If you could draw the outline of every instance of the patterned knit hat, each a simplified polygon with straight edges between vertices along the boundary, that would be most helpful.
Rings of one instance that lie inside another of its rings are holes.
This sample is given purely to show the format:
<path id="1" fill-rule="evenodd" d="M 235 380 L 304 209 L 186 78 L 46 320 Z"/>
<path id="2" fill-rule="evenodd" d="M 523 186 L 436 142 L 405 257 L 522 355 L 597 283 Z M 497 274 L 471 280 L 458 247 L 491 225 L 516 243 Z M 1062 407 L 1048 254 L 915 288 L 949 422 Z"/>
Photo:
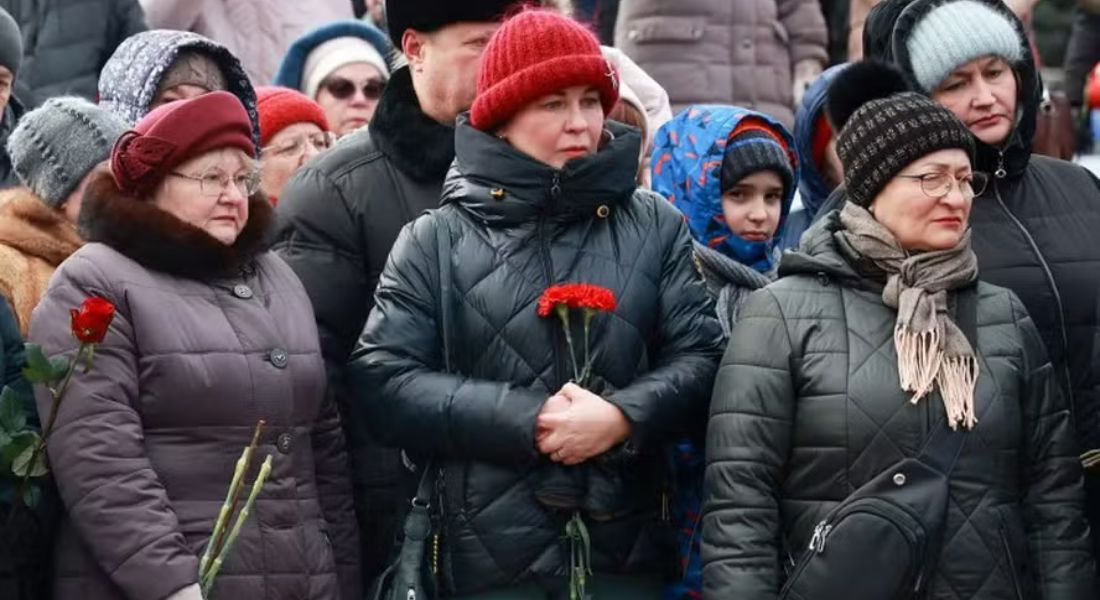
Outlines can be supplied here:
<path id="1" fill-rule="evenodd" d="M 603 57 L 599 42 L 591 32 L 575 21 L 552 11 L 532 9 L 522 12 L 505 22 L 488 43 L 483 55 L 477 83 L 477 95 L 471 110 L 471 124 L 479 130 L 490 131 L 508 120 L 518 111 L 541 96 L 573 86 L 590 85 L 598 88 L 605 116 L 612 110 L 619 98 L 619 81 L 617 69 Z"/>
<path id="2" fill-rule="evenodd" d="M 863 62 L 854 65 L 838 75 L 830 87 L 826 110 L 834 127 L 838 129 L 837 152 L 844 168 L 845 185 L 848 200 L 864 207 L 868 207 L 885 185 L 904 168 L 928 154 L 945 149 L 958 148 L 973 157 L 975 150 L 973 139 L 968 129 L 948 110 L 925 96 L 908 90 L 904 75 L 892 67 L 881 63 Z"/>
<path id="3" fill-rule="evenodd" d="M 82 98 L 72 97 L 56 97 L 48 100 L 40 107 L 24 115 L 8 139 L 8 150 L 14 170 L 21 182 L 50 207 L 58 208 L 79 185 L 86 175 L 98 164 L 108 159 L 114 144 L 128 126 L 122 119 Z"/>
<path id="4" fill-rule="evenodd" d="M 792 166 L 792 154 L 780 135 L 775 132 L 764 122 L 748 118 L 740 123 L 731 133 L 722 160 L 720 189 L 724 192 L 749 175 L 762 171 L 772 171 L 779 175 L 783 184 L 783 197 L 787 196 L 794 186 L 794 174 Z"/>
<path id="5" fill-rule="evenodd" d="M 973 0 L 948 1 L 932 9 L 918 21 L 905 42 L 910 58 L 910 67 L 916 81 L 923 91 L 931 92 L 955 69 L 973 60 L 986 56 L 998 56 L 1011 63 L 1019 62 L 1024 56 L 1024 50 L 1015 27 L 1006 15 L 989 5 Z"/>

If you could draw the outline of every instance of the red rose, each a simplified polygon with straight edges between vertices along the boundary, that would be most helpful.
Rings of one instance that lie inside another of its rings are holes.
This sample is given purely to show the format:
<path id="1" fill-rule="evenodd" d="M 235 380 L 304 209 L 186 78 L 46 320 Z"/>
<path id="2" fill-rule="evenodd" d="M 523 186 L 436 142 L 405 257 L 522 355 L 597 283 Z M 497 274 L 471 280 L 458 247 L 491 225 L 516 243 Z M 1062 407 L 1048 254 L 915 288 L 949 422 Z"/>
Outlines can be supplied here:
<path id="1" fill-rule="evenodd" d="M 71 309 L 71 326 L 74 336 L 81 342 L 87 344 L 97 344 L 102 342 L 113 319 L 115 308 L 112 303 L 102 297 L 93 297 L 85 299 L 79 311 L 75 309 Z"/>

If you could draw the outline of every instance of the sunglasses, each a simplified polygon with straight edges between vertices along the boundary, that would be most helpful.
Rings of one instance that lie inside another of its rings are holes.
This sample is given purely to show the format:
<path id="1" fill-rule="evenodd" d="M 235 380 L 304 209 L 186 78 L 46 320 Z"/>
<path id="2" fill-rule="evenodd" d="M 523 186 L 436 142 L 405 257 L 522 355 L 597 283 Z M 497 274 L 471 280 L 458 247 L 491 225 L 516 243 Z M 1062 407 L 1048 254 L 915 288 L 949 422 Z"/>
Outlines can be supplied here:
<path id="1" fill-rule="evenodd" d="M 357 88 L 356 83 L 343 77 L 331 77 L 326 79 L 321 83 L 321 87 L 326 90 L 334 97 L 340 100 L 344 100 L 354 95 Z M 367 99 L 376 100 L 380 97 L 387 83 L 379 79 L 369 79 L 363 83 L 361 89 L 363 94 Z"/>

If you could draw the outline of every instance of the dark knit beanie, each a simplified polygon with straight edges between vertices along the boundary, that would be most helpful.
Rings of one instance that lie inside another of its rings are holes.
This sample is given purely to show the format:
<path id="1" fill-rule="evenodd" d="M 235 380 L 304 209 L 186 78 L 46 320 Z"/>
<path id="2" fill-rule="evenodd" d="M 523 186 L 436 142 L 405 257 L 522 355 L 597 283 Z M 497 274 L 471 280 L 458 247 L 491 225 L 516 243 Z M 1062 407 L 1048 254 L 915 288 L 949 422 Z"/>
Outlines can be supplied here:
<path id="1" fill-rule="evenodd" d="M 844 179 L 848 200 L 864 207 L 868 207 L 885 185 L 907 166 L 927 155 L 940 150 L 958 148 L 973 157 L 975 150 L 972 134 L 950 111 L 923 95 L 910 91 L 903 75 L 891 66 L 873 62 L 862 62 L 854 65 L 838 75 L 828 89 L 827 112 L 834 128 L 838 128 L 837 152 L 844 168 Z"/>
<path id="2" fill-rule="evenodd" d="M 791 156 L 781 137 L 768 130 L 765 125 L 749 121 L 740 125 L 730 136 L 724 153 L 720 176 L 720 190 L 725 192 L 747 176 L 763 171 L 771 171 L 779 175 L 783 185 L 783 198 L 787 197 L 794 185 L 794 174 L 791 162 Z"/>
<path id="3" fill-rule="evenodd" d="M 0 65 L 9 69 L 13 76 L 17 75 L 23 56 L 23 49 L 21 32 L 19 26 L 8 12 L 0 7 Z"/>
<path id="4" fill-rule="evenodd" d="M 521 0 L 385 0 L 385 10 L 389 34 L 395 48 L 402 49 L 401 40 L 406 29 L 412 29 L 423 32 L 431 32 L 448 25 L 460 22 L 491 22 L 501 20 L 510 8 L 521 4 Z"/>
<path id="5" fill-rule="evenodd" d="M 477 80 L 477 95 L 471 108 L 470 119 L 472 126 L 483 131 L 490 131 L 508 120 L 518 111 L 541 96 L 573 86 L 588 85 L 598 89 L 605 116 L 612 110 L 619 98 L 619 81 L 617 69 L 603 56 L 599 42 L 595 35 L 578 22 L 550 10 L 532 9 L 520 13 L 506 21 L 492 37 L 484 50 Z"/>

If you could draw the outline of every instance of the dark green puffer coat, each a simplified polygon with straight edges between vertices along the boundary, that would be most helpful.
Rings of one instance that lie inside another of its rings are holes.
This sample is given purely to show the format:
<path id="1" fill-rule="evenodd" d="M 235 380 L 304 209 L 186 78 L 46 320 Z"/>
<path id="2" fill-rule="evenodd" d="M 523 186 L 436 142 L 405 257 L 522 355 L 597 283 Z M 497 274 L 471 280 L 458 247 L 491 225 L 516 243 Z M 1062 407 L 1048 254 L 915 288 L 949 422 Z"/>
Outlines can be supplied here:
<path id="1" fill-rule="evenodd" d="M 550 510 L 534 499 L 545 476 L 555 468 L 535 448 L 535 421 L 544 401 L 568 381 L 571 371 L 562 330 L 556 318 L 539 318 L 535 304 L 549 285 L 584 282 L 610 288 L 619 300 L 615 313 L 598 315 L 592 323 L 594 373 L 605 382 L 603 397 L 620 408 L 633 425 L 632 437 L 623 446 L 578 467 L 589 498 L 594 492 L 613 518 L 598 521 L 588 516 L 596 577 L 603 573 L 659 575 L 675 564 L 669 524 L 660 520 L 662 444 L 703 423 L 722 338 L 705 286 L 693 267 L 691 238 L 680 214 L 664 200 L 646 191 L 635 191 L 633 180 L 640 141 L 638 131 L 609 123 L 615 135 L 595 156 L 573 161 L 560 172 L 534 160 L 460 119 L 456 134 L 456 159 L 443 190 L 444 205 L 407 226 L 395 245 L 378 286 L 375 306 L 350 365 L 356 396 L 379 439 L 417 455 L 438 455 L 444 463 L 443 581 L 446 592 L 463 594 L 533 580 L 564 583 L 569 556 L 562 536 L 570 512 Z M 443 223 L 449 229 L 453 315 L 449 336 L 456 375 L 443 372 L 438 316 L 440 281 L 436 231 Z"/>
<path id="2" fill-rule="evenodd" d="M 805 550 L 816 525 L 849 494 L 903 458 L 914 457 L 945 415 L 937 392 L 912 405 L 899 385 L 893 335 L 896 313 L 880 299 L 885 277 L 864 266 L 861 274 L 840 253 L 833 235 L 840 223 L 834 211 L 806 233 L 800 253 L 784 257 L 779 281 L 752 295 L 744 305 L 716 379 L 707 443 L 706 491 L 703 524 L 704 597 L 744 600 L 775 600 L 785 579 L 784 569 Z M 978 423 L 969 433 L 951 479 L 945 542 L 926 598 L 938 600 L 1093 600 L 1093 566 L 1082 502 L 1081 469 L 1077 459 L 1069 410 L 1057 384 L 1041 340 L 1017 296 L 1004 288 L 977 283 L 977 350 L 981 371 L 974 398 Z"/>

